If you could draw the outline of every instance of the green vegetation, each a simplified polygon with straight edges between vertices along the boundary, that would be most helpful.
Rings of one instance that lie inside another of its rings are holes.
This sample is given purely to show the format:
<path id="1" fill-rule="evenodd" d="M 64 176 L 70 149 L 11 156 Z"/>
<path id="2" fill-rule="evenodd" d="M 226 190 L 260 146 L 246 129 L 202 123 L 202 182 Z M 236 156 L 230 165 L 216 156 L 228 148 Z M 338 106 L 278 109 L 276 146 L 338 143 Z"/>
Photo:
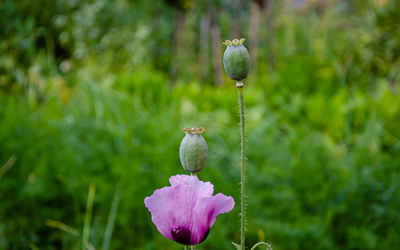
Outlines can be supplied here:
<path id="1" fill-rule="evenodd" d="M 207 166 L 199 175 L 202 180 L 213 182 L 216 191 L 233 196 L 239 205 L 240 143 L 235 82 L 224 74 L 217 78 L 222 66 L 223 41 L 233 38 L 236 29 L 240 29 L 253 60 L 257 56 L 245 88 L 247 122 L 248 226 L 246 245 L 251 246 L 260 240 L 271 242 L 275 249 L 394 249 L 400 245 L 400 100 L 399 90 L 400 70 L 400 5 L 398 1 L 313 1 L 326 3 L 294 8 L 294 4 L 275 3 L 267 9 L 268 16 L 257 29 L 257 42 L 251 46 L 250 17 L 256 3 L 248 1 L 237 7 L 226 1 L 141 1 L 3 0 L 0 9 L 0 249 L 182 249 L 158 233 L 144 204 L 144 198 L 168 183 L 170 175 L 185 173 L 179 161 L 179 144 L 184 135 L 182 127 L 204 126 L 209 155 Z M 208 238 L 198 249 L 234 249 L 230 241 L 239 242 L 239 208 L 237 204 L 232 212 L 219 217 Z M 204 38 L 201 27 L 209 12 L 212 17 L 211 35 Z M 212 42 L 219 37 L 221 49 Z M 231 17 L 236 13 L 238 23 Z"/>

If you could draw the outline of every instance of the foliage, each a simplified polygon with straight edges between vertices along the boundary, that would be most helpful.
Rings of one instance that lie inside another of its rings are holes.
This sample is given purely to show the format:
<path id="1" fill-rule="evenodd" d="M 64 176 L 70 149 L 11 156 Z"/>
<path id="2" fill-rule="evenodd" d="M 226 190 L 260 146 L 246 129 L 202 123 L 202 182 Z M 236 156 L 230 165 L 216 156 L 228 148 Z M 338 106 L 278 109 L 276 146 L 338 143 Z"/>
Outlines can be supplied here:
<path id="1" fill-rule="evenodd" d="M 187 48 L 189 53 L 183 56 L 187 69 L 175 85 L 171 85 L 169 70 L 171 39 L 175 24 L 171 20 L 178 10 L 162 1 L 5 1 L 0 7 L 0 172 L 0 249 L 81 249 L 85 242 L 84 230 L 90 230 L 89 243 L 98 250 L 102 247 L 109 217 L 116 216 L 109 249 L 179 249 L 177 245 L 161 236 L 154 227 L 143 202 L 154 190 L 168 184 L 169 176 L 185 172 L 180 165 L 178 154 L 179 144 L 184 135 L 180 127 L 205 126 L 203 135 L 208 144 L 210 153 L 207 166 L 199 175 L 202 180 L 212 182 L 217 192 L 232 195 L 238 204 L 240 139 L 238 130 L 237 97 L 234 83 L 225 77 L 226 87 L 216 87 L 209 83 L 198 84 L 196 73 L 197 44 Z M 249 81 L 244 89 L 247 117 L 248 187 L 248 246 L 260 241 L 268 241 L 277 249 L 393 249 L 400 244 L 398 233 L 400 229 L 400 161 L 399 32 L 398 16 L 400 5 L 395 1 L 388 1 L 384 6 L 375 6 L 375 2 L 367 1 L 360 6 L 354 1 L 338 1 L 322 11 L 312 8 L 303 13 L 280 5 L 274 5 L 274 36 L 270 48 L 260 41 L 258 74 Z M 238 242 L 240 235 L 237 215 L 240 209 L 237 205 L 232 212 L 219 217 L 208 238 L 198 249 L 233 249 L 231 241 Z M 218 1 L 222 34 L 229 35 L 231 8 L 225 1 Z M 197 12 L 193 9 L 185 9 L 189 25 L 202 15 L 203 8 Z M 186 41 L 196 41 L 197 27 L 189 27 L 192 33 Z M 94 196 L 92 212 L 88 207 L 89 186 Z M 272 52 L 277 64 L 271 66 L 266 63 Z M 245 21 L 249 3 L 244 4 L 241 19 Z M 117 209 L 111 207 L 120 191 L 121 195 Z M 85 225 L 85 216 L 91 219 Z"/>

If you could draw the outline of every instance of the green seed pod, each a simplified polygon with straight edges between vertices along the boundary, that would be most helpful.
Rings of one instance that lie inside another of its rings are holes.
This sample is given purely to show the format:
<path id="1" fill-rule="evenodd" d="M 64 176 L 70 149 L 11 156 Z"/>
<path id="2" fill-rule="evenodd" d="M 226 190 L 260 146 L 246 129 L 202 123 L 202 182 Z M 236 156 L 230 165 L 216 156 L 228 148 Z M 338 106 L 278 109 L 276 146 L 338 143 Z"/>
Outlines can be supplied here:
<path id="1" fill-rule="evenodd" d="M 194 173 L 201 171 L 205 166 L 207 162 L 208 156 L 208 150 L 207 143 L 201 135 L 201 133 L 206 129 L 202 128 L 197 128 L 195 127 L 191 129 L 187 128 L 182 129 L 186 134 L 182 141 L 180 146 L 179 153 L 180 158 L 183 168 L 189 172 Z"/>
<path id="2" fill-rule="evenodd" d="M 225 70 L 230 78 L 239 82 L 246 78 L 248 76 L 250 69 L 250 57 L 249 53 L 242 43 L 246 40 L 243 38 L 239 40 L 235 39 L 232 41 L 226 40 L 225 45 L 227 45 L 227 48 L 223 56 L 223 62 Z"/>

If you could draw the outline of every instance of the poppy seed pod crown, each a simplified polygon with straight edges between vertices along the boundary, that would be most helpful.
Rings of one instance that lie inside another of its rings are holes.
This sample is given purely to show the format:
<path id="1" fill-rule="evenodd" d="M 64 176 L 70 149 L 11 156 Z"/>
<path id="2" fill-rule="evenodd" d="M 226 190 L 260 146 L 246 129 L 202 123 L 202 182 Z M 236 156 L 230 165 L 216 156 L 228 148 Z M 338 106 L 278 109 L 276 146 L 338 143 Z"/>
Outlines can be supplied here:
<path id="1" fill-rule="evenodd" d="M 223 44 L 227 45 L 227 48 L 223 56 L 223 62 L 225 70 L 230 78 L 240 82 L 248 76 L 250 69 L 250 56 L 248 50 L 243 46 L 244 38 L 240 39 L 241 40 L 235 39 L 232 41 L 227 40 Z"/>
<path id="2" fill-rule="evenodd" d="M 207 162 L 208 158 L 208 149 L 207 144 L 203 137 L 202 137 L 201 133 L 205 131 L 204 127 L 199 128 L 193 127 L 192 129 L 186 128 L 181 129 L 186 133 L 181 143 L 179 150 L 179 154 L 182 166 L 186 170 L 191 173 L 195 173 L 201 171 L 205 166 Z"/>

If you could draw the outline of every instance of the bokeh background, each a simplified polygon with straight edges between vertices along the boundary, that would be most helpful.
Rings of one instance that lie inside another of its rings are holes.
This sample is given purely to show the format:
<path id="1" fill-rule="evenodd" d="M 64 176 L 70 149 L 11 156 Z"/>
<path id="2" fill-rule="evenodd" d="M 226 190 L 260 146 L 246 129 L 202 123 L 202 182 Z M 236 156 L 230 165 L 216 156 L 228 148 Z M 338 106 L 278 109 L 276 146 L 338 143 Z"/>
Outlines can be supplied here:
<path id="1" fill-rule="evenodd" d="M 183 134 L 181 127 L 204 126 L 210 154 L 207 166 L 199 175 L 202 180 L 213 182 L 216 191 L 233 196 L 239 205 L 239 167 L 240 142 L 237 94 L 234 82 L 227 77 L 222 66 L 223 40 L 244 37 L 252 58 L 252 71 L 245 83 L 245 100 L 247 108 L 248 208 L 247 243 L 249 247 L 260 240 L 271 242 L 275 250 L 318 249 L 396 249 L 400 244 L 400 98 L 399 94 L 400 64 L 400 5 L 398 0 L 287 0 L 283 1 L 173 0 L 130 1 L 126 0 L 2 0 L 0 4 L 0 249 L 148 249 L 179 249 L 183 247 L 159 235 L 142 200 L 156 189 L 167 185 L 170 175 L 184 174 L 177 153 Z M 239 242 L 239 206 L 231 212 L 219 216 L 208 238 L 198 249 L 234 249 L 230 242 Z"/>

